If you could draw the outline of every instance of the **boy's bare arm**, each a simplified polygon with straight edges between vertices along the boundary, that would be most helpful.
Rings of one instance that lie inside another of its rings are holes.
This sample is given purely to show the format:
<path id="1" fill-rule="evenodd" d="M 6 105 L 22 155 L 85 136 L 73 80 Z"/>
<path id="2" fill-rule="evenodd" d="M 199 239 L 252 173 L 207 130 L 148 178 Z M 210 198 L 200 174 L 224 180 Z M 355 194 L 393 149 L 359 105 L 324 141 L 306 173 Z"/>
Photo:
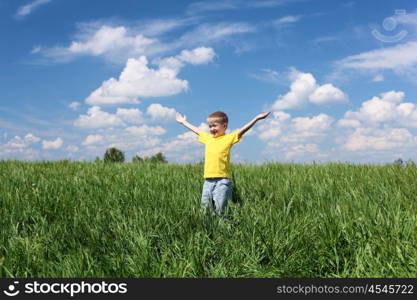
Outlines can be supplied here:
<path id="1" fill-rule="evenodd" d="M 265 119 L 270 113 L 270 111 L 258 115 L 251 121 L 241 128 L 238 133 L 239 138 L 251 128 L 258 120 Z"/>
<path id="2" fill-rule="evenodd" d="M 186 117 L 178 113 L 176 115 L 176 121 L 183 125 L 198 135 L 199 135 L 200 131 L 200 129 L 191 124 L 187 121 L 186 122 Z"/>

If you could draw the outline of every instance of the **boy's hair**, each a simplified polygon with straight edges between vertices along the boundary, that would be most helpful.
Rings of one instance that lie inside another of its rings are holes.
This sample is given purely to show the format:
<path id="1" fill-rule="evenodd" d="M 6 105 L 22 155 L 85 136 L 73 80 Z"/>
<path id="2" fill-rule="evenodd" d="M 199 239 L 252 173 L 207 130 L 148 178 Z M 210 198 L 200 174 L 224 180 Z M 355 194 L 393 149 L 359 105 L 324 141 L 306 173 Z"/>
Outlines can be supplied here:
<path id="1" fill-rule="evenodd" d="M 224 123 L 228 123 L 228 117 L 225 113 L 220 111 L 216 111 L 208 116 L 208 119 L 211 119 L 216 122 Z"/>

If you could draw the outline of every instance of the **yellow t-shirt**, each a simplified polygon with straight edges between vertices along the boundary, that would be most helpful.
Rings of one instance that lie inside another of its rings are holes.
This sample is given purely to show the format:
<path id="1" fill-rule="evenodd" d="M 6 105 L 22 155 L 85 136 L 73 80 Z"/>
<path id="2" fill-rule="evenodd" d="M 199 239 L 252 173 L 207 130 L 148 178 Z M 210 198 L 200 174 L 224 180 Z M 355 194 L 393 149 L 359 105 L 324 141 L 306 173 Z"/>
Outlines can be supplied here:
<path id="1" fill-rule="evenodd" d="M 204 178 L 218 178 L 220 177 L 231 178 L 229 170 L 230 156 L 230 152 L 232 145 L 240 141 L 242 139 L 238 135 L 238 131 L 215 138 L 212 135 L 202 131 L 200 131 L 198 142 L 205 144 L 205 153 L 204 174 Z"/>

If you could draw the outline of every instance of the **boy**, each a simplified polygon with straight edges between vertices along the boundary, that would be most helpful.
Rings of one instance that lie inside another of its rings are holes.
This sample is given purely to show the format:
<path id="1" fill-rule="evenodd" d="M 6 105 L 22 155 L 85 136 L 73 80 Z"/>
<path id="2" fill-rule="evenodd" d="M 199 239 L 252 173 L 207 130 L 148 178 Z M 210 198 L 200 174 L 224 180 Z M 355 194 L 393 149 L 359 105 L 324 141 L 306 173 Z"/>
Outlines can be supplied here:
<path id="1" fill-rule="evenodd" d="M 208 116 L 207 120 L 211 135 L 205 132 L 186 121 L 186 117 L 177 113 L 176 120 L 199 136 L 198 142 L 205 144 L 204 176 L 205 180 L 203 187 L 201 203 L 204 208 L 210 207 L 212 211 L 217 214 L 223 214 L 227 205 L 227 201 L 232 197 L 232 183 L 229 169 L 230 159 L 230 152 L 232 145 L 240 141 L 244 133 L 248 131 L 258 120 L 265 119 L 271 112 L 266 112 L 258 115 L 251 121 L 240 129 L 229 134 L 225 134 L 228 124 L 228 116 L 223 112 L 217 111 Z"/>

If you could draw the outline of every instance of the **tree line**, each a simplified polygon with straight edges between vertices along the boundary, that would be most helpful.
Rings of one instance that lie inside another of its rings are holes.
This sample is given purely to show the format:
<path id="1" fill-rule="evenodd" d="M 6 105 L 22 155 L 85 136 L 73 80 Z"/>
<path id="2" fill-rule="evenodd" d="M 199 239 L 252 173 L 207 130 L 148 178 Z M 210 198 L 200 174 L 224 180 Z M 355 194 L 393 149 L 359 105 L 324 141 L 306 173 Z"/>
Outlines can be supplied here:
<path id="1" fill-rule="evenodd" d="M 103 159 L 96 157 L 95 162 L 103 162 L 107 163 L 118 162 L 125 162 L 125 156 L 124 152 L 115 147 L 111 147 L 106 150 L 104 154 Z M 132 162 L 135 163 L 166 163 L 168 162 L 165 157 L 161 152 L 159 152 L 154 155 L 149 157 L 143 157 L 143 158 L 137 155 L 136 155 L 132 158 Z"/>

